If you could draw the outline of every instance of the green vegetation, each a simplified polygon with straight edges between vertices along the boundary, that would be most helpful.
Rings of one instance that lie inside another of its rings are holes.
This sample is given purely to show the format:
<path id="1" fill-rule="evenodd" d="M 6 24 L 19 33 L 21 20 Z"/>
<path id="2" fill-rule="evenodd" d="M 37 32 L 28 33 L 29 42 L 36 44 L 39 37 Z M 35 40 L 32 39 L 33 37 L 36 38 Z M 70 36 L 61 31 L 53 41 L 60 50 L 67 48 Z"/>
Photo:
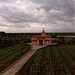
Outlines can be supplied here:
<path id="1" fill-rule="evenodd" d="M 75 44 L 75 37 L 59 37 L 57 40 L 58 43 L 63 44 Z"/>
<path id="2" fill-rule="evenodd" d="M 16 75 L 75 75 L 75 45 L 69 44 L 70 45 L 66 44 L 64 45 L 60 44 L 62 45 L 53 46 L 49 46 L 38 50 L 33 56 L 23 67 Z"/>
<path id="3" fill-rule="evenodd" d="M 16 44 L 25 43 L 23 44 L 27 43 L 30 43 L 31 41 L 31 37 L 34 35 L 38 35 L 41 33 L 10 33 L 0 32 L 0 48 L 8 47 L 13 45 Z M 55 43 L 59 43 L 63 44 L 67 43 L 71 44 L 69 43 L 74 44 L 75 44 L 75 33 L 47 33 L 48 35 L 52 35 L 53 40 L 54 38 L 53 42 Z M 67 37 L 66 38 L 66 36 L 67 36 Z M 71 38 L 71 36 L 72 36 L 72 37 Z"/>
<path id="4" fill-rule="evenodd" d="M 0 48 L 0 72 L 9 66 L 22 56 L 24 54 L 31 49 L 30 46 L 31 45 L 23 44 L 15 44 L 13 45 L 8 47 L 2 48 Z"/>
<path id="5" fill-rule="evenodd" d="M 0 48 L 3 48 L 11 46 L 15 44 L 25 44 L 31 42 L 31 38 L 26 36 L 19 33 L 18 34 L 16 33 L 8 33 L 0 32 Z"/>
<path id="6" fill-rule="evenodd" d="M 74 75 L 75 73 L 75 52 L 74 48 L 75 48 L 74 46 L 75 42 L 75 33 L 46 33 L 52 35 L 53 40 L 54 39 L 53 41 L 54 43 L 58 43 L 58 46 L 51 46 L 44 48 L 41 49 L 36 52 L 33 56 L 26 64 L 17 75 L 25 75 L 23 74 L 28 75 Z M 0 32 L 0 72 L 16 61 L 18 59 L 29 50 L 32 49 L 29 47 L 31 46 L 26 44 L 31 42 L 31 37 L 34 35 L 38 35 L 41 33 L 10 33 Z M 71 37 L 72 36 L 74 37 Z"/>

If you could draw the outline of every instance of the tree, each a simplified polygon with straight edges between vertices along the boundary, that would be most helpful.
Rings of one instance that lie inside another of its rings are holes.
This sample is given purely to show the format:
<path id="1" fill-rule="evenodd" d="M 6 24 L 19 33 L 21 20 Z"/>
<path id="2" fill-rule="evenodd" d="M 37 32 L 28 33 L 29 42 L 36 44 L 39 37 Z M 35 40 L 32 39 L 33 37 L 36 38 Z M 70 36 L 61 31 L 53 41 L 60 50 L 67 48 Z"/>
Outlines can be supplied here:
<path id="1" fill-rule="evenodd" d="M 73 40 L 69 41 L 73 44 L 75 44 L 75 37 L 71 39 Z"/>
<path id="2" fill-rule="evenodd" d="M 2 31 L 1 30 L 0 35 L 5 35 L 5 33 L 6 32 Z"/>
<path id="3" fill-rule="evenodd" d="M 64 37 L 60 37 L 58 41 L 58 43 L 66 44 L 65 43 L 65 38 Z"/>

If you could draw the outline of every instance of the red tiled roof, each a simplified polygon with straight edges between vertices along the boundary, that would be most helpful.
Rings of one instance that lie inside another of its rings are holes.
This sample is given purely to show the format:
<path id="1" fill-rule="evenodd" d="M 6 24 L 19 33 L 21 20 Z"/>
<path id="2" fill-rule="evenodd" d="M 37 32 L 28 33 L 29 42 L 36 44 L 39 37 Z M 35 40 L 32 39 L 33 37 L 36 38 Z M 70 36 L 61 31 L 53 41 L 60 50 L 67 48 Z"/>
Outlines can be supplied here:
<path id="1" fill-rule="evenodd" d="M 31 37 L 33 38 L 44 38 L 40 35 L 35 35 L 33 36 Z M 51 38 L 53 36 L 47 35 L 46 34 L 45 38 Z"/>

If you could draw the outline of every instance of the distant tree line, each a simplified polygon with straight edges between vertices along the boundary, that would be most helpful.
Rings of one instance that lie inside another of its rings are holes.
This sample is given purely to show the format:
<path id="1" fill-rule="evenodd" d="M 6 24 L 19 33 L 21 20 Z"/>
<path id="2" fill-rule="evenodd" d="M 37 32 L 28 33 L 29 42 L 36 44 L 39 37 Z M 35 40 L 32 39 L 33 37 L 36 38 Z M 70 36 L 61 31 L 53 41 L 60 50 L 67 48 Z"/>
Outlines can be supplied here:
<path id="1" fill-rule="evenodd" d="M 11 33 L 10 35 L 5 33 L 6 32 L 0 32 L 0 48 L 2 48 L 10 46 L 16 44 L 20 44 L 18 43 L 23 44 L 30 43 L 31 42 L 31 38 L 29 37 L 24 36 L 20 35 L 18 35 Z"/>
<path id="2" fill-rule="evenodd" d="M 0 48 L 7 47 L 12 45 L 21 43 L 22 44 L 30 43 L 31 41 L 31 37 L 34 35 L 39 35 L 41 33 L 6 33 L 2 31 L 0 33 Z M 75 34 L 75 33 L 47 33 L 48 35 L 52 35 L 52 38 L 56 39 L 53 41 L 56 42 L 60 44 L 75 44 L 75 37 L 69 38 L 70 39 L 63 37 L 59 37 L 59 38 L 56 36 L 63 35 L 67 35 L 65 36 L 69 35 L 70 35 L 70 36 Z"/>
<path id="3" fill-rule="evenodd" d="M 72 37 L 68 39 L 68 37 L 61 37 L 58 39 L 58 43 L 61 44 L 75 44 L 75 37 Z"/>

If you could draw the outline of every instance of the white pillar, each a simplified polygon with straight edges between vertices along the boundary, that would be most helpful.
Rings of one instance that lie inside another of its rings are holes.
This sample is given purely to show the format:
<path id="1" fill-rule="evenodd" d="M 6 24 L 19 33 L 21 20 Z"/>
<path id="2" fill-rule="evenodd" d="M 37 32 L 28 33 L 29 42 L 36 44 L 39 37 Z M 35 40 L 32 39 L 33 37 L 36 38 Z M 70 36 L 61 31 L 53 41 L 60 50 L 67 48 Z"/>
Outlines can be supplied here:
<path id="1" fill-rule="evenodd" d="M 43 46 L 45 43 L 43 39 L 43 41 Z"/>

